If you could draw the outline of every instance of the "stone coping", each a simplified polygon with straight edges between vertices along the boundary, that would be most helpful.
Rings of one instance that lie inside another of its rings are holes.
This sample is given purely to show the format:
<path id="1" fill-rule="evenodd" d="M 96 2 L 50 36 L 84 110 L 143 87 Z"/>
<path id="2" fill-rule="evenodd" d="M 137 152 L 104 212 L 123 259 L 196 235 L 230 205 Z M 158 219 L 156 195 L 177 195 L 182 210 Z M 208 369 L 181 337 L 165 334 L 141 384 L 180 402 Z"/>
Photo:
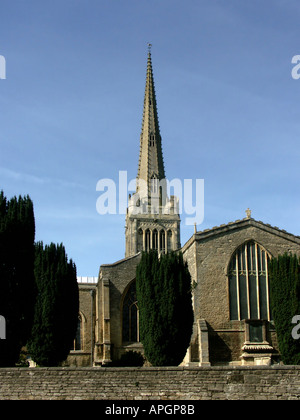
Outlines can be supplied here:
<path id="1" fill-rule="evenodd" d="M 225 366 L 206 366 L 196 367 L 192 366 L 166 367 L 103 367 L 99 366 L 93 367 L 35 367 L 31 368 L 27 367 L 0 367 L 0 373 L 3 371 L 30 371 L 34 372 L 45 371 L 93 371 L 97 372 L 103 371 L 103 372 L 126 371 L 148 372 L 159 371 L 196 371 L 194 372 L 201 371 L 263 371 L 261 370 L 268 371 L 284 371 L 291 370 L 300 371 L 300 365 L 274 365 L 268 366 L 264 365 L 250 366 Z"/>

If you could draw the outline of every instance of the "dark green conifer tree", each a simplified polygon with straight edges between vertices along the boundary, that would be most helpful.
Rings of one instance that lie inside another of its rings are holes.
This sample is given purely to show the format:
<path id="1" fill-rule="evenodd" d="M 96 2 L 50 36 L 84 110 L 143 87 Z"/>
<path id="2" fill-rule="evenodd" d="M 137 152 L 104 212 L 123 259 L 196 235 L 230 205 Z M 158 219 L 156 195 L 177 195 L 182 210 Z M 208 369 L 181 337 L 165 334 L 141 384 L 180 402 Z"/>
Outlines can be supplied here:
<path id="1" fill-rule="evenodd" d="M 72 346 L 76 333 L 78 320 L 79 302 L 79 296 L 76 272 L 76 267 L 72 260 L 68 261 L 64 246 L 62 244 L 56 245 L 52 243 L 45 246 L 41 242 L 36 244 L 35 263 L 35 277 L 38 291 L 38 295 L 35 307 L 35 314 L 31 337 L 28 343 L 28 351 L 33 360 L 40 366 L 56 366 L 66 359 Z"/>
<path id="2" fill-rule="evenodd" d="M 35 225 L 33 204 L 29 196 L 23 197 L 14 197 L 9 200 L 5 197 L 2 190 L 0 193 L 0 314 L 5 318 L 6 324 L 6 339 L 0 340 L 0 366 L 14 366 L 19 358 L 21 347 L 25 345 L 32 327 L 33 311 L 36 294 L 35 284 L 33 271 L 34 261 L 34 251 Z"/>
<path id="3" fill-rule="evenodd" d="M 146 358 L 154 366 L 176 366 L 181 363 L 185 355 L 190 342 L 192 332 L 193 318 L 193 314 L 191 288 L 191 277 L 188 268 L 187 263 L 183 261 L 182 254 L 173 252 L 159 257 L 156 251 L 151 252 L 142 254 L 141 260 L 137 268 L 136 274 L 137 298 L 139 310 L 139 317 L 140 339 L 143 344 Z"/>
<path id="4" fill-rule="evenodd" d="M 271 308 L 278 340 L 279 349 L 283 363 L 295 365 L 300 363 L 300 340 L 295 340 L 292 336 L 292 330 L 294 327 L 292 320 L 295 315 L 300 315 L 300 270 L 299 261 L 296 255 L 289 255 L 286 253 L 271 260 L 269 266 L 270 290 Z"/>

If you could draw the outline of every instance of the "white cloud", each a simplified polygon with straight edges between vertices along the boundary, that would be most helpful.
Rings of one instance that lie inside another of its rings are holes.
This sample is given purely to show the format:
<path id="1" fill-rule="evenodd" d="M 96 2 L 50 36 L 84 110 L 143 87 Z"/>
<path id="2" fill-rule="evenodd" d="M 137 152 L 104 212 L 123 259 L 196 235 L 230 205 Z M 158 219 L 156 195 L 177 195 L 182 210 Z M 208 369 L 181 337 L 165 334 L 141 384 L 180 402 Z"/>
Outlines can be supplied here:
<path id="1" fill-rule="evenodd" d="M 50 185 L 54 187 L 67 188 L 86 189 L 86 186 L 75 182 L 63 180 L 55 178 L 45 177 L 41 177 L 34 175 L 20 172 L 6 168 L 0 166 L 0 176 L 17 181 L 30 184 L 41 185 Z"/>

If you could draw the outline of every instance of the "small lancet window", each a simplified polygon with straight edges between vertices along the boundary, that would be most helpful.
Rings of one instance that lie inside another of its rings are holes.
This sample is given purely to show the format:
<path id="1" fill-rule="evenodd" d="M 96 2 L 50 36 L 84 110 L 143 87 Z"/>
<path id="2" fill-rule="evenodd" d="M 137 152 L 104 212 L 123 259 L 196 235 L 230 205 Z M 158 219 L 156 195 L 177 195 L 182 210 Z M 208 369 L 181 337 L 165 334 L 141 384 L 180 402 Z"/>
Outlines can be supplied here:
<path id="1" fill-rule="evenodd" d="M 149 251 L 150 249 L 150 231 L 148 228 L 145 232 L 145 238 L 144 249 L 145 251 Z"/>
<path id="2" fill-rule="evenodd" d="M 155 228 L 152 233 L 152 249 L 157 250 L 158 250 L 158 232 Z"/>
<path id="3" fill-rule="evenodd" d="M 165 243 L 165 232 L 166 231 L 162 230 L 160 232 L 160 249 L 161 253 L 165 253 L 166 244 Z"/>
<path id="4" fill-rule="evenodd" d="M 156 175 L 152 175 L 151 178 L 151 193 L 153 194 L 157 194 L 158 192 L 158 179 Z"/>
<path id="5" fill-rule="evenodd" d="M 154 146 L 155 142 L 155 135 L 152 133 L 150 133 L 149 140 L 149 146 Z"/>

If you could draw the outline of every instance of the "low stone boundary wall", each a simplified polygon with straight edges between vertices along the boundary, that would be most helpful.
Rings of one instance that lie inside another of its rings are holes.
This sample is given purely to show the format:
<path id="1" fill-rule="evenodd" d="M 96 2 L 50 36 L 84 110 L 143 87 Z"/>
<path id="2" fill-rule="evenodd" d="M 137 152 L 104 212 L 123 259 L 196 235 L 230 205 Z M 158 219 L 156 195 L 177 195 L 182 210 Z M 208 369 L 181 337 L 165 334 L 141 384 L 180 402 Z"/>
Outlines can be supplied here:
<path id="1" fill-rule="evenodd" d="M 176 367 L 156 368 L 152 367 L 136 368 L 0 368 L 0 399 L 25 400 L 57 400 L 61 399 L 70 400 L 89 400 L 93 399 L 102 400 L 203 400 L 261 399 L 270 400 L 285 399 L 300 399 L 300 366 L 275 366 L 268 367 L 264 366 L 254 367 Z"/>

